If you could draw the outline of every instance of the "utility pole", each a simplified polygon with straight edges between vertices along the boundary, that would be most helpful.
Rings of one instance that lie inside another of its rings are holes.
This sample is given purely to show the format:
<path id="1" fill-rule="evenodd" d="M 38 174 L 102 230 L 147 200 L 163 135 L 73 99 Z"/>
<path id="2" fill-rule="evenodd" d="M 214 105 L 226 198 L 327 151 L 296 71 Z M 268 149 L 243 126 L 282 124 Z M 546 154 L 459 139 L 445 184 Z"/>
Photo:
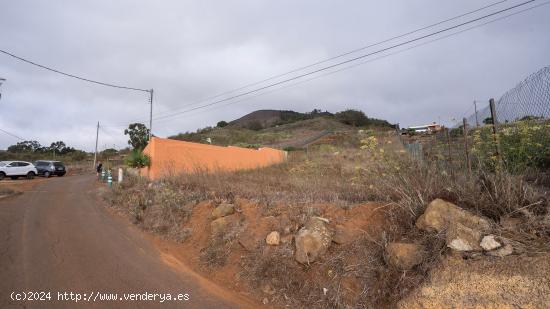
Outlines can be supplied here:
<path id="1" fill-rule="evenodd" d="M 152 122 L 153 104 L 153 89 L 150 89 L 150 110 L 149 133 L 149 141 L 151 141 L 152 135 Z"/>
<path id="2" fill-rule="evenodd" d="M 94 159 L 93 168 L 95 168 L 97 161 L 97 156 L 98 140 L 99 126 L 99 122 L 98 120 L 96 131 L 96 140 L 95 144 Z"/>
<path id="3" fill-rule="evenodd" d="M 475 116 L 476 122 L 476 126 L 479 127 L 478 113 L 477 110 L 477 103 L 475 99 L 474 102 Z"/>

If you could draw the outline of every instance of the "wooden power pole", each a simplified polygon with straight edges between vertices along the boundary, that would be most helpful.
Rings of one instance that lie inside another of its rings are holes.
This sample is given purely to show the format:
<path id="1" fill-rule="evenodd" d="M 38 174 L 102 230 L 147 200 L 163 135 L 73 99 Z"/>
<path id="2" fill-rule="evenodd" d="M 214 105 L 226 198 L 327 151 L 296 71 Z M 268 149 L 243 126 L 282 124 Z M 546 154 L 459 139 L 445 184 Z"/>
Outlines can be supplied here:
<path id="1" fill-rule="evenodd" d="M 93 168 L 95 168 L 97 161 L 97 156 L 98 140 L 99 126 L 99 122 L 98 120 L 96 131 L 96 140 L 95 144 L 94 159 Z"/>

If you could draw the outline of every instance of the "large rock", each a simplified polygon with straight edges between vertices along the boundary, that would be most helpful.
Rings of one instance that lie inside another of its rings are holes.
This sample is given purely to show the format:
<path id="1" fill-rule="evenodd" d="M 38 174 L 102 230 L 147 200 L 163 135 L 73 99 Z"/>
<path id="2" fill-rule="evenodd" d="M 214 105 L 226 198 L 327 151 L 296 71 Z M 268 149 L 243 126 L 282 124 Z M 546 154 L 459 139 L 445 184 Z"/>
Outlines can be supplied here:
<path id="1" fill-rule="evenodd" d="M 452 222 L 446 234 L 446 242 L 447 246 L 455 250 L 460 251 L 481 251 L 480 241 L 482 236 L 480 231 L 468 227 L 460 223 L 456 222 Z"/>
<path id="2" fill-rule="evenodd" d="M 496 240 L 494 235 L 488 235 L 484 237 L 483 238 L 480 244 L 480 245 L 484 250 L 489 251 L 496 249 L 501 247 L 503 245 L 498 241 Z"/>
<path id="3" fill-rule="evenodd" d="M 387 262 L 391 265 L 402 270 L 410 270 L 415 266 L 421 264 L 424 256 L 424 250 L 423 246 L 417 244 L 407 243 L 394 242 L 386 245 L 386 250 Z"/>
<path id="4" fill-rule="evenodd" d="M 279 245 L 280 241 L 280 236 L 279 232 L 275 231 L 273 231 L 267 235 L 266 239 L 266 243 L 269 245 Z"/>
<path id="5" fill-rule="evenodd" d="M 416 223 L 417 228 L 424 230 L 440 232 L 449 228 L 452 222 L 456 222 L 468 228 L 484 232 L 490 230 L 491 226 L 490 222 L 486 219 L 472 214 L 468 211 L 464 210 L 453 204 L 440 199 L 434 199 L 427 207 L 423 215 L 419 217 Z"/>
<path id="6" fill-rule="evenodd" d="M 231 204 L 230 204 L 225 203 L 221 204 L 212 211 L 211 215 L 212 219 L 216 219 L 230 215 L 234 213 L 234 206 Z"/>
<path id="7" fill-rule="evenodd" d="M 237 216 L 236 215 L 232 215 L 230 216 L 222 217 L 212 221 L 210 225 L 211 227 L 211 235 L 216 236 L 222 235 L 228 228 L 229 227 L 235 224 L 238 220 Z"/>
<path id="8" fill-rule="evenodd" d="M 325 253 L 331 243 L 331 235 L 328 229 L 327 229 L 325 221 L 319 218 L 315 217 L 309 220 L 304 227 L 299 230 L 295 238 L 295 243 L 296 247 L 295 258 L 299 263 L 308 264 L 316 260 L 321 255 Z"/>

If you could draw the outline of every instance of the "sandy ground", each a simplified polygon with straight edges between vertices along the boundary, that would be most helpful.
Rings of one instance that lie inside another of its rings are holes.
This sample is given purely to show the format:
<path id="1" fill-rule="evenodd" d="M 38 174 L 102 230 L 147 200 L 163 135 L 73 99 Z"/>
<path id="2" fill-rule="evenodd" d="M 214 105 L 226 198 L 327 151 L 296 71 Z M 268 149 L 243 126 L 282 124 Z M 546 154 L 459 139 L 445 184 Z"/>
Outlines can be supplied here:
<path id="1" fill-rule="evenodd" d="M 400 308 L 550 308 L 550 254 L 543 253 L 532 256 L 520 255 L 512 255 L 504 257 L 487 257 L 476 260 L 465 260 L 461 258 L 449 257 L 439 266 L 432 270 L 429 279 L 408 297 L 401 301 Z"/>
<path id="2" fill-rule="evenodd" d="M 16 180 L 12 180 L 8 178 L 6 178 L 0 181 L 0 189 L 6 188 L 14 191 L 20 193 L 31 191 L 38 184 L 42 183 L 48 179 L 41 177 L 37 177 L 31 180 L 24 178 L 20 178 Z"/>

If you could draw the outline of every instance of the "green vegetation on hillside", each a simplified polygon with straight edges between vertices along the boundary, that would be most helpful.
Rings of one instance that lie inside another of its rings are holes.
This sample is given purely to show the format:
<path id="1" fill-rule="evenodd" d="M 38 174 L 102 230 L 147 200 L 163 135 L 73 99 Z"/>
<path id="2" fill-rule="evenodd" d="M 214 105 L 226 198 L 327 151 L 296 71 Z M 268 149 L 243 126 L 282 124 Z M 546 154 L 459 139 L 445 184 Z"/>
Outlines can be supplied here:
<path id="1" fill-rule="evenodd" d="M 172 139 L 203 143 L 208 143 L 208 138 L 212 144 L 225 146 L 232 145 L 242 145 L 269 146 L 282 148 L 295 147 L 301 143 L 326 131 L 334 132 L 347 131 L 359 128 L 370 128 L 374 127 L 385 128 L 392 128 L 391 124 L 384 120 L 367 117 L 362 111 L 348 110 L 334 114 L 315 109 L 311 112 L 302 113 L 291 111 L 279 111 L 267 110 L 254 112 L 232 122 L 220 121 L 216 127 L 208 127 L 199 129 L 195 132 L 188 132 L 168 137 Z"/>

